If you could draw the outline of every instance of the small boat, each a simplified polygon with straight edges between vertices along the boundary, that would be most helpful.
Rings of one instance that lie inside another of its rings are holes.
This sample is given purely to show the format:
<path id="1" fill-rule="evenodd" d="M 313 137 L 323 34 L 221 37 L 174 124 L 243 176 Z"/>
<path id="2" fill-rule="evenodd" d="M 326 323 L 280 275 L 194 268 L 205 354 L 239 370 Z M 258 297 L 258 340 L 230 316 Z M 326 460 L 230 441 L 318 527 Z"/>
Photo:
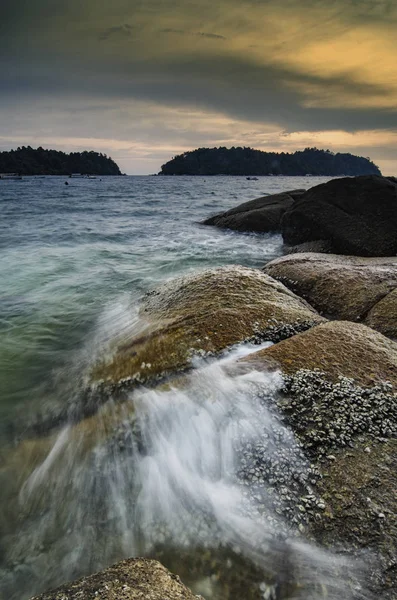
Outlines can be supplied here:
<path id="1" fill-rule="evenodd" d="M 87 175 L 79 173 L 73 173 L 68 177 L 73 178 L 87 178 Z"/>
<path id="2" fill-rule="evenodd" d="M 17 173 L 0 173 L 0 180 L 22 180 L 22 176 Z"/>
<path id="3" fill-rule="evenodd" d="M 257 181 L 259 179 L 256 177 L 246 177 L 247 180 Z"/>

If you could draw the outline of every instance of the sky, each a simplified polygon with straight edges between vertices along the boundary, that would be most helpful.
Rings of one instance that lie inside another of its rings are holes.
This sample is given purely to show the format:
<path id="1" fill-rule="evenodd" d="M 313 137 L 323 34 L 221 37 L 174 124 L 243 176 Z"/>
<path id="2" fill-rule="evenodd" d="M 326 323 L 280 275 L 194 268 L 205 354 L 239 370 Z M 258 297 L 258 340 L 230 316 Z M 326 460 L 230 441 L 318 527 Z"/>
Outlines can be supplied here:
<path id="1" fill-rule="evenodd" d="M 67 151 L 89 149 L 107 153 L 129 174 L 158 173 L 162 164 L 177 154 L 199 147 L 246 146 L 269 151 L 294 151 L 311 146 L 370 157 L 386 175 L 397 175 L 397 1 L 389 0 L 0 0 L 0 151 L 28 144 Z"/>

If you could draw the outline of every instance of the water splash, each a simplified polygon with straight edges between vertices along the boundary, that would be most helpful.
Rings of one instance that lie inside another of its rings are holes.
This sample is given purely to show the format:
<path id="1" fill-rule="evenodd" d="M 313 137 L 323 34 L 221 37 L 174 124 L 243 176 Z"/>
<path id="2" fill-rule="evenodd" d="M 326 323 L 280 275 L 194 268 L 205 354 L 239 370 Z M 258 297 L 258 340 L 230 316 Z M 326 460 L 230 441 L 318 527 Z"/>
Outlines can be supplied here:
<path id="1" fill-rule="evenodd" d="M 96 415 L 76 425 L 65 427 L 59 434 L 48 439 L 46 448 L 21 487 L 16 515 L 20 531 L 8 533 L 0 592 L 9 599 L 26 597 L 32 593 L 95 570 L 126 556 L 143 555 L 158 556 L 167 563 L 167 556 L 177 555 L 181 564 L 187 554 L 225 553 L 235 561 L 256 566 L 255 582 L 246 582 L 254 590 L 245 597 L 260 598 L 350 599 L 363 597 L 351 563 L 303 542 L 298 533 L 306 525 L 297 507 L 302 494 L 314 494 L 312 481 L 316 476 L 293 435 L 281 422 L 275 410 L 273 400 L 281 384 L 281 375 L 246 371 L 235 359 L 253 349 L 243 345 L 222 360 L 199 363 L 191 374 L 157 389 L 136 389 L 124 404 L 107 403 Z M 233 588 L 229 595 L 203 573 L 190 574 L 188 584 L 212 598 L 234 598 Z"/>

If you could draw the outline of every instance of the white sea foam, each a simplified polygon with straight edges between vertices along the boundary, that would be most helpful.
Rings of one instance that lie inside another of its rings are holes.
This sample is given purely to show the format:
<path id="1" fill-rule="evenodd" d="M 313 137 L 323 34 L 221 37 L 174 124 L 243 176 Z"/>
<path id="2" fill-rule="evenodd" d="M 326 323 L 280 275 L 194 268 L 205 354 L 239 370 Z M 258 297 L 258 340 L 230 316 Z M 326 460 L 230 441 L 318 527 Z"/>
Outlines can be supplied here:
<path id="1" fill-rule="evenodd" d="M 24 485 L 20 498 L 21 507 L 31 511 L 31 518 L 26 521 L 23 543 L 44 549 L 39 555 L 31 558 L 32 568 L 49 584 L 88 570 L 93 570 L 121 557 L 143 554 L 156 555 L 157 547 L 188 549 L 228 547 L 264 569 L 264 595 L 278 591 L 278 598 L 320 599 L 326 587 L 328 599 L 364 598 L 357 590 L 352 592 L 349 577 L 354 569 L 350 562 L 303 542 L 286 520 L 275 512 L 274 496 L 267 481 L 248 482 L 244 477 L 256 464 L 246 449 L 260 448 L 269 464 L 279 465 L 288 485 L 288 474 L 303 475 L 310 467 L 293 435 L 280 422 L 273 408 L 272 399 L 281 385 L 279 373 L 267 374 L 235 368 L 235 360 L 253 349 L 242 345 L 223 360 L 208 362 L 202 361 L 193 372 L 172 387 L 150 390 L 136 390 L 123 407 L 105 407 L 96 418 L 96 438 L 88 448 L 84 426 L 78 434 L 70 426 L 61 432 L 41 465 L 35 469 Z"/>

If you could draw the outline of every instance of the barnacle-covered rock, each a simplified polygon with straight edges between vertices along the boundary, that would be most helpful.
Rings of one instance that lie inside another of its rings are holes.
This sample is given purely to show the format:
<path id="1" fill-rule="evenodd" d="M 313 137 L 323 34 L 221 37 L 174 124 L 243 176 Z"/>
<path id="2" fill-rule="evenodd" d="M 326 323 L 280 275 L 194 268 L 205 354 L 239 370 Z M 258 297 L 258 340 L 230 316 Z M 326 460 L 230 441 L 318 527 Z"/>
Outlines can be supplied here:
<path id="1" fill-rule="evenodd" d="M 368 387 L 388 381 L 396 388 L 397 384 L 397 344 L 388 338 L 364 325 L 345 321 L 333 321 L 316 326 L 309 330 L 282 341 L 270 347 L 249 355 L 244 361 L 250 362 L 261 368 L 280 368 L 285 374 L 293 374 L 302 369 L 313 370 L 317 369 L 325 373 L 328 380 L 336 382 L 340 376 L 351 378 L 359 385 Z"/>
<path id="2" fill-rule="evenodd" d="M 137 558 L 122 561 L 100 572 L 64 585 L 59 588 L 35 597 L 31 600 L 90 600 L 94 599 L 101 600 L 155 600 L 197 600 L 198 598 L 180 581 L 179 577 L 171 573 L 157 561 L 148 559 Z"/>

